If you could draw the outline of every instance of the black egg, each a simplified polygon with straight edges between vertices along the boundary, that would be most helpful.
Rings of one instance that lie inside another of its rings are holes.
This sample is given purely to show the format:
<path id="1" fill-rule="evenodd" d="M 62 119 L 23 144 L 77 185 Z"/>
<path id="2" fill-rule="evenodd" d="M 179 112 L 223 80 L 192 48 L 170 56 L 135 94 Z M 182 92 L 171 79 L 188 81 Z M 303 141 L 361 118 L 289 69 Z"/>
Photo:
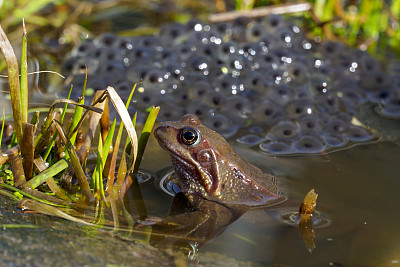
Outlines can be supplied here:
<path id="1" fill-rule="evenodd" d="M 105 33 L 101 35 L 94 40 L 95 44 L 101 47 L 110 47 L 114 45 L 117 42 L 118 38 L 115 34 L 111 33 Z"/>
<path id="2" fill-rule="evenodd" d="M 228 138 L 235 134 L 238 128 L 238 126 L 232 121 L 231 121 L 225 116 L 221 114 L 215 114 L 217 115 L 208 114 L 204 119 L 204 125 L 211 129 L 212 129 L 218 132 L 223 136 L 226 138 Z"/>
<path id="3" fill-rule="evenodd" d="M 354 126 L 350 126 L 350 127 L 346 129 L 345 134 L 346 139 L 352 141 L 358 142 L 367 141 L 373 138 L 374 136 L 371 134 L 365 129 L 361 127 Z"/>
<path id="4" fill-rule="evenodd" d="M 325 145 L 318 136 L 305 135 L 300 137 L 299 138 L 293 145 L 295 149 L 296 149 L 298 153 L 319 153 L 324 151 L 326 147 Z"/>
<path id="5" fill-rule="evenodd" d="M 267 136 L 271 139 L 274 140 L 293 140 L 297 137 L 300 132 L 300 128 L 294 123 L 290 121 L 280 121 L 280 122 L 271 128 Z"/>
<path id="6" fill-rule="evenodd" d="M 327 131 L 332 134 L 341 134 L 348 129 L 349 125 L 347 124 L 343 121 L 339 119 L 332 118 L 328 123 L 326 126 Z"/>
<path id="7" fill-rule="evenodd" d="M 299 120 L 299 124 L 302 131 L 302 132 L 309 133 L 319 133 L 323 131 L 324 129 L 323 125 L 318 117 L 314 115 L 308 115 L 301 117 Z"/>
<path id="8" fill-rule="evenodd" d="M 265 125 L 272 125 L 276 123 L 277 121 L 283 117 L 283 108 L 279 105 L 269 100 L 265 100 L 258 105 L 254 108 L 254 112 L 252 113 L 252 117 L 255 122 L 261 123 Z"/>
<path id="9" fill-rule="evenodd" d="M 303 99 L 298 99 L 290 101 L 286 106 L 286 113 L 288 117 L 293 118 L 297 118 L 301 117 L 305 115 L 310 115 L 315 113 L 315 108 L 313 102 L 309 99 L 305 98 Z"/>

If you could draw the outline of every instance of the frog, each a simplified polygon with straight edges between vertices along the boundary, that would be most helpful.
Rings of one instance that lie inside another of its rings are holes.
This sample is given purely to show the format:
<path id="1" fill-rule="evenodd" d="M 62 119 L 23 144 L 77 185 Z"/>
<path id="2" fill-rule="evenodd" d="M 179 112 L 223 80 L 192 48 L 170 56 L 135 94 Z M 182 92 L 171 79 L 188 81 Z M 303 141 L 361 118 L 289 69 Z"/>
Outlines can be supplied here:
<path id="1" fill-rule="evenodd" d="M 196 240 L 196 244 L 200 245 L 219 235 L 231 224 L 253 207 L 268 207 L 286 202 L 286 198 L 281 191 L 277 177 L 269 173 L 265 173 L 257 167 L 243 160 L 234 150 L 223 136 L 203 125 L 198 117 L 192 114 L 186 114 L 178 121 L 170 121 L 162 122 L 154 131 L 154 135 L 161 147 L 169 153 L 175 173 L 174 181 L 181 191 L 176 194 L 170 207 L 169 215 L 161 222 L 152 226 L 155 231 L 164 235 L 155 235 L 151 238 L 159 244 L 163 242 L 169 244 L 176 242 L 164 237 L 171 236 L 178 239 Z M 168 239 L 163 241 L 159 239 Z"/>
<path id="2" fill-rule="evenodd" d="M 277 177 L 247 162 L 239 156 L 224 137 L 203 125 L 198 117 L 192 114 L 186 114 L 178 121 L 169 121 L 161 123 L 154 131 L 154 135 L 161 147 L 169 153 L 175 173 L 172 180 L 181 190 L 175 196 L 170 207 L 169 215 L 159 223 L 153 225 L 154 234 L 151 240 L 159 244 L 186 244 L 192 242 L 189 247 L 200 246 L 224 232 L 227 227 L 251 209 L 255 212 L 256 216 L 263 216 L 265 209 L 270 210 L 270 214 L 283 212 L 284 208 L 289 209 L 285 213 L 295 220 L 290 222 L 291 225 L 296 225 L 301 217 L 293 208 L 297 203 L 287 198 L 283 192 L 281 184 Z M 306 230 L 300 227 L 307 248 L 312 250 L 314 242 L 312 233 L 314 221 L 307 221 Z"/>
<path id="3" fill-rule="evenodd" d="M 154 131 L 154 135 L 160 146 L 169 153 L 177 178 L 177 183 L 180 189 L 193 204 L 202 199 L 229 206 L 245 206 L 249 207 L 264 206 L 270 206 L 287 201 L 281 190 L 277 176 L 264 172 L 259 168 L 243 160 L 234 150 L 224 137 L 203 125 L 198 117 L 192 114 L 186 114 L 178 121 L 169 121 L 161 123 Z"/>

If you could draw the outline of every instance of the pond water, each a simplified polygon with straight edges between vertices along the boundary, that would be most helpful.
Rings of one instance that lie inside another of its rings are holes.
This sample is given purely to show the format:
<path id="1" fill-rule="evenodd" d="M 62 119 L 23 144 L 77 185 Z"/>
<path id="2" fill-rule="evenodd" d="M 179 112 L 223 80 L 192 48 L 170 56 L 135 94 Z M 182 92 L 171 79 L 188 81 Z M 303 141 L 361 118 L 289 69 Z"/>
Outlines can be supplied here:
<path id="1" fill-rule="evenodd" d="M 70 266 L 80 264 L 89 266 L 111 264 L 130 265 L 137 261 L 140 267 L 155 264 L 166 266 L 186 261 L 191 265 L 216 266 L 226 266 L 227 261 L 233 266 L 266 266 L 273 265 L 296 266 L 395 266 L 400 260 L 399 243 L 400 231 L 398 224 L 400 218 L 398 189 L 400 185 L 400 172 L 395 170 L 400 159 L 399 146 L 392 142 L 384 141 L 376 143 L 361 145 L 328 154 L 308 156 L 273 157 L 245 147 L 236 147 L 237 152 L 247 160 L 263 169 L 277 175 L 285 186 L 287 195 L 292 202 L 299 203 L 309 189 L 314 188 L 319 195 L 317 203 L 317 210 L 328 218 L 330 225 L 315 229 L 315 241 L 316 247 L 310 254 L 304 245 L 299 228 L 283 223 L 279 214 L 289 211 L 295 211 L 298 206 L 290 205 L 276 209 L 255 209 L 248 212 L 232 224 L 219 236 L 205 243 L 191 260 L 174 251 L 170 251 L 112 236 L 109 232 L 44 215 L 30 213 L 26 214 L 15 208 L 16 204 L 2 199 L 0 214 L 4 225 L 16 223 L 31 226 L 27 229 L 21 228 L 14 229 L 3 226 L 0 232 L 0 249 L 2 255 L 0 263 L 22 265 L 37 264 L 41 266 Z M 161 190 L 158 181 L 171 169 L 168 154 L 157 147 L 156 141 L 152 138 L 150 146 L 144 157 L 143 170 L 152 175 L 152 179 L 140 185 L 149 216 L 166 217 L 172 197 Z M 153 158 L 154 152 L 161 156 Z"/>
<path id="2" fill-rule="evenodd" d="M 263 266 L 273 264 L 312 266 L 384 266 L 394 264 L 400 261 L 398 242 L 400 235 L 398 224 L 400 213 L 398 209 L 400 177 L 400 172 L 396 171 L 396 166 L 400 159 L 399 145 L 391 142 L 380 142 L 372 144 L 358 145 L 352 148 L 328 154 L 309 156 L 272 157 L 247 148 L 237 147 L 236 150 L 248 161 L 279 176 L 286 188 L 289 198 L 300 203 L 307 191 L 314 187 L 318 195 L 317 210 L 325 214 L 330 222 L 329 226 L 316 229 L 315 248 L 310 254 L 305 247 L 299 229 L 281 222 L 279 214 L 288 210 L 295 211 L 297 207 L 289 207 L 271 211 L 264 209 L 251 210 L 234 223 L 220 236 L 204 245 L 200 250 L 200 254 L 207 252 L 217 252 L 239 260 L 250 261 L 254 264 Z"/>

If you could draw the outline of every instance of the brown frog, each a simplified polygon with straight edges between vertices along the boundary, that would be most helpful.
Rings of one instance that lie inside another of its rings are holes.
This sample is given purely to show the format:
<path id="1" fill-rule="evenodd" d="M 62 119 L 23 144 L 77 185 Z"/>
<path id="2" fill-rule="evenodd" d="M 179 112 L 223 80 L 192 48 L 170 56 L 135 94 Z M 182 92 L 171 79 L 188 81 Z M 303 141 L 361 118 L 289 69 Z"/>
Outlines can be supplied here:
<path id="1" fill-rule="evenodd" d="M 258 168 L 246 162 L 239 156 L 235 152 L 225 139 L 220 135 L 204 126 L 196 115 L 184 115 L 179 122 L 165 122 L 156 128 L 154 134 L 160 145 L 169 152 L 176 174 L 176 181 L 182 192 L 176 194 L 172 203 L 168 217 L 153 226 L 153 234 L 150 241 L 159 246 L 175 246 L 194 242 L 198 247 L 220 234 L 252 206 L 267 206 L 283 202 L 286 198 L 282 195 L 277 185 L 277 178 L 271 175 L 264 173 Z M 186 247 L 194 247 L 193 243 Z"/>
<path id="2" fill-rule="evenodd" d="M 181 190 L 192 203 L 195 198 L 201 198 L 226 205 L 239 205 L 254 206 L 271 205 L 283 202 L 286 198 L 281 193 L 277 185 L 277 180 L 275 176 L 263 172 L 255 166 L 246 162 L 239 156 L 222 136 L 202 124 L 197 116 L 189 114 L 182 117 L 180 121 L 172 122 L 165 122 L 156 128 L 154 133 L 156 138 L 161 146 L 170 153 L 173 166 L 178 177 L 178 184 Z"/>

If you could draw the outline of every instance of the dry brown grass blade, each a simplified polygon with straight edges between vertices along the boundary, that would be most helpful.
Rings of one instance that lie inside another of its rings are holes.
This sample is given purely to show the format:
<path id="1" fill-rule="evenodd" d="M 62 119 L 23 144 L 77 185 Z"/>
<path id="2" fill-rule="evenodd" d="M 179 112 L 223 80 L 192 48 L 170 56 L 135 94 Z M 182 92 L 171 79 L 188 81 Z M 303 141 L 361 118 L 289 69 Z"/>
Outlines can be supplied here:
<path id="1" fill-rule="evenodd" d="M 132 165 L 129 170 L 130 171 L 128 172 L 133 171 L 138 150 L 138 140 L 136 132 L 131 119 L 125 105 L 117 93 L 114 88 L 109 86 L 106 90 L 111 102 L 112 102 L 115 108 L 120 116 L 126 130 L 130 139 L 133 151 L 134 158 L 132 164 Z"/>
<path id="2" fill-rule="evenodd" d="M 22 162 L 22 158 L 20 155 L 16 155 L 11 157 L 10 156 L 11 167 L 14 179 L 14 185 L 15 187 L 19 187 L 20 186 L 26 182 L 23 166 Z"/>
<path id="3" fill-rule="evenodd" d="M 19 207 L 22 209 L 27 209 L 37 211 L 44 214 L 60 217 L 71 221 L 81 223 L 86 225 L 97 226 L 95 225 L 80 219 L 74 217 L 69 215 L 62 211 L 57 208 L 32 200 L 28 199 L 24 199 L 24 200 L 20 202 Z"/>
<path id="4" fill-rule="evenodd" d="M 78 130 L 78 134 L 77 135 L 75 144 L 77 152 L 80 148 L 81 148 L 83 144 L 85 139 L 85 135 L 83 131 L 82 130 Z"/>
<path id="5" fill-rule="evenodd" d="M 104 108 L 102 116 L 100 120 L 100 126 L 102 139 L 103 145 L 106 141 L 106 139 L 111 127 L 110 118 L 109 108 L 108 103 L 108 98 L 106 98 L 104 102 L 105 102 Z M 109 172 L 112 157 L 113 153 L 113 146 L 112 142 L 111 142 L 107 159 L 103 169 L 103 177 L 107 177 Z"/>
<path id="6" fill-rule="evenodd" d="M 91 145 L 95 135 L 96 129 L 98 125 L 101 118 L 102 114 L 92 112 L 89 116 L 89 126 L 85 136 L 85 139 L 81 147 L 77 152 L 77 156 L 78 155 L 81 162 L 82 164 L 86 158 L 88 154 L 91 147 Z M 92 103 L 95 103 L 97 99 L 103 95 L 104 91 L 104 90 L 100 91 L 97 91 L 95 94 L 94 99 Z M 105 104 L 104 102 L 100 102 L 95 104 L 95 108 L 103 110 Z"/>
<path id="7" fill-rule="evenodd" d="M 34 145 L 35 125 L 28 123 L 24 123 L 23 126 L 23 138 L 22 147 L 23 155 L 22 153 L 23 161 L 23 166 L 26 180 L 30 180 L 32 177 L 33 170 L 34 152 Z"/>
<path id="8" fill-rule="evenodd" d="M 19 72 L 19 68 L 17 59 L 15 55 L 12 47 L 4 31 L 0 25 L 0 48 L 4 56 L 7 66 L 9 86 L 10 88 L 10 93 L 12 105 L 13 115 L 15 126 L 15 132 L 17 137 L 17 141 L 20 142 L 22 141 L 22 127 L 23 119 L 21 109 L 20 91 Z"/>
<path id="9" fill-rule="evenodd" d="M 20 151 L 19 148 L 19 146 L 18 145 L 8 149 L 0 152 L 0 166 L 8 162 L 10 158 L 10 157 L 18 155 Z"/>
<path id="10" fill-rule="evenodd" d="M 290 3 L 286 4 L 261 7 L 255 8 L 251 10 L 244 10 L 225 12 L 226 13 L 211 14 L 209 17 L 209 21 L 213 23 L 231 21 L 243 16 L 247 17 L 252 18 L 264 17 L 273 14 L 287 14 L 291 13 L 302 12 L 311 10 L 312 6 L 310 3 Z"/>

